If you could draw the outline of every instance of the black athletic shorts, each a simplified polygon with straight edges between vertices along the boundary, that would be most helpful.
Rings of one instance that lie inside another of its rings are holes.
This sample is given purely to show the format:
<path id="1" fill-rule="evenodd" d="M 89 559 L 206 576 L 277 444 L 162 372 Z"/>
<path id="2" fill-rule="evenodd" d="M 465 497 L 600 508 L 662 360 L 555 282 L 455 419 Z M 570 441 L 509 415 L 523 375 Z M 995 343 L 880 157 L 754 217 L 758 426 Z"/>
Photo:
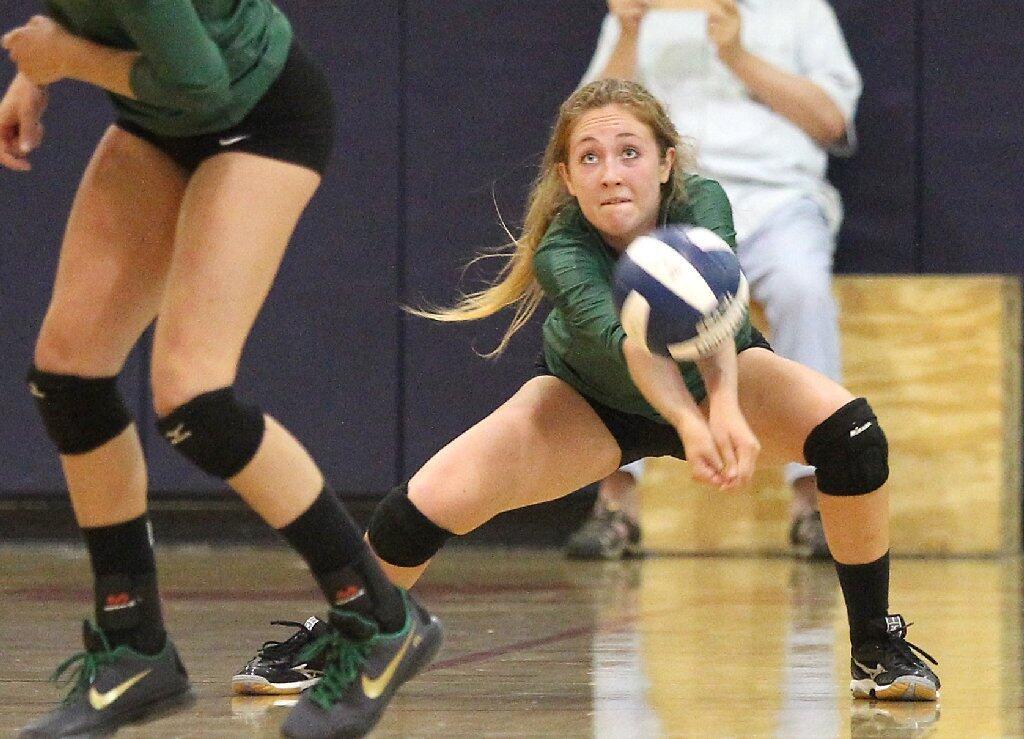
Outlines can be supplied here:
<path id="1" fill-rule="evenodd" d="M 307 167 L 322 175 L 330 158 L 334 137 L 334 111 L 329 84 L 323 70 L 310 57 L 297 40 L 293 40 L 286 62 L 280 74 L 254 108 L 236 125 L 218 132 L 193 136 L 175 137 L 158 135 L 121 117 L 114 122 L 118 127 L 154 145 L 191 174 L 205 159 L 224 152 L 246 152 Z"/>
<path id="2" fill-rule="evenodd" d="M 667 424 L 654 421 L 642 416 L 619 411 L 581 393 L 581 395 L 600 418 L 616 441 L 622 452 L 620 467 L 646 457 L 670 456 L 685 460 L 685 451 L 675 428 Z M 768 341 L 756 328 L 752 328 L 752 343 L 742 351 L 751 348 L 762 348 L 772 350 Z M 542 355 L 538 361 L 537 375 L 552 375 Z"/>

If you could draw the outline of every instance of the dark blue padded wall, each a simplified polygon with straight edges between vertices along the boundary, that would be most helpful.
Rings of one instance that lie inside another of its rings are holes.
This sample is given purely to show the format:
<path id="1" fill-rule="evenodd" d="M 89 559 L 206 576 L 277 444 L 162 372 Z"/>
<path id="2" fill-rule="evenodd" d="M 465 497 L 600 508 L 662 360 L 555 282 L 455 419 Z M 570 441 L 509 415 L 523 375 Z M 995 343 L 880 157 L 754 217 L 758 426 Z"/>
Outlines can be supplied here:
<path id="1" fill-rule="evenodd" d="M 929 0 L 922 4 L 921 42 L 921 165 L 922 272 L 1004 272 L 1024 275 L 1024 158 L 1021 80 L 1024 76 L 1021 42 L 1024 37 L 1024 15 L 1019 4 L 989 0 L 964 4 L 949 0 Z"/>
<path id="2" fill-rule="evenodd" d="M 868 0 L 836 0 L 832 3 L 863 81 L 864 88 L 855 120 L 859 143 L 855 157 L 831 160 L 830 177 L 843 196 L 846 211 L 834 264 L 838 272 L 907 273 L 917 271 L 919 258 L 917 244 L 918 219 L 917 196 L 918 133 L 916 126 L 918 95 L 916 23 L 917 11 L 915 0 L 895 0 L 883 4 Z"/>
<path id="3" fill-rule="evenodd" d="M 519 231 L 527 189 L 535 173 L 559 102 L 574 89 L 589 60 L 605 6 L 603 2 L 567 3 L 557 0 L 522 3 L 489 2 L 475 3 L 446 0 L 431 3 L 407 2 L 406 175 L 405 299 L 414 304 L 451 304 L 460 289 L 479 289 L 500 262 L 485 262 L 461 279 L 461 268 L 478 252 L 508 242 L 493 201 L 513 232 Z M 530 375 L 540 347 L 538 321 L 517 335 L 510 350 L 498 361 L 483 360 L 473 352 L 493 349 L 510 318 L 504 314 L 468 325 L 438 324 L 414 317 L 406 320 L 403 351 L 405 468 L 407 476 L 440 447 L 507 399 Z"/>

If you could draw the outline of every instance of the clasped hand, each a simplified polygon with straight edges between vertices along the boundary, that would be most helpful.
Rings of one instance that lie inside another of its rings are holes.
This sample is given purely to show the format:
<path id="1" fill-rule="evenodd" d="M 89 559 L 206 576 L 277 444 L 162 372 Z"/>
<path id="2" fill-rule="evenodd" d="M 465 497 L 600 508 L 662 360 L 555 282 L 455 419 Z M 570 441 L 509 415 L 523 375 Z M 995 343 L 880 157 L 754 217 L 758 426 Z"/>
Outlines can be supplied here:
<path id="1" fill-rule="evenodd" d="M 689 416 L 677 425 L 677 431 L 683 444 L 692 476 L 696 481 L 714 486 L 721 490 L 734 490 L 742 487 L 750 482 L 761 446 L 738 407 L 712 408 L 708 419 L 695 415 Z"/>

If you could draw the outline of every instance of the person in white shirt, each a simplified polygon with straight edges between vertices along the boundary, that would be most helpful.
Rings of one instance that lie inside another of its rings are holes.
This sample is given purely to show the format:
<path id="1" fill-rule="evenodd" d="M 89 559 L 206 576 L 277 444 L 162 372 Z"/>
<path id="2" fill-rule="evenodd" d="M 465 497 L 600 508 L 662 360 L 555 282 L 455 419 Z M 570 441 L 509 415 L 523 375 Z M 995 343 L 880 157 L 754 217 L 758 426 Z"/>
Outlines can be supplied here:
<path id="1" fill-rule="evenodd" d="M 764 307 L 775 350 L 839 381 L 841 369 L 836 306 L 830 286 L 836 233 L 842 219 L 842 201 L 825 176 L 828 154 L 851 155 L 855 146 L 854 115 L 862 84 L 833 11 L 825 0 L 608 0 L 609 8 L 584 83 L 603 77 L 633 79 L 644 85 L 665 104 L 678 130 L 694 141 L 700 173 L 720 182 L 732 203 L 741 265 L 751 285 L 752 298 Z M 612 558 L 639 548 L 634 475 L 620 472 L 601 486 L 593 517 L 569 540 L 569 556 Z M 790 542 L 804 557 L 829 557 L 817 509 L 814 468 L 794 463 L 786 466 L 786 480 L 794 489 Z M 618 546 L 619 539 L 628 535 L 628 545 Z"/>

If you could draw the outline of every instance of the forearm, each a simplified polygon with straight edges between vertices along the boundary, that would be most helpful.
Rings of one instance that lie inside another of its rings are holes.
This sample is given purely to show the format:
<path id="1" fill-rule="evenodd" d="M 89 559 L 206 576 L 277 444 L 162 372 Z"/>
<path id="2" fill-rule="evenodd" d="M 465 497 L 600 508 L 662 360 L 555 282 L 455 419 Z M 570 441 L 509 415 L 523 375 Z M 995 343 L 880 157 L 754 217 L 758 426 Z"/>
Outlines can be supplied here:
<path id="1" fill-rule="evenodd" d="M 607 64 L 600 75 L 600 79 L 608 79 L 612 78 L 636 81 L 637 72 L 639 25 L 635 27 L 622 29 L 615 47 Z"/>
<path id="2" fill-rule="evenodd" d="M 716 409 L 733 409 L 738 408 L 738 367 L 734 341 L 730 340 L 723 343 L 721 347 L 713 354 L 696 362 L 708 393 L 708 403 L 711 414 L 714 415 Z"/>
<path id="3" fill-rule="evenodd" d="M 87 83 L 128 98 L 135 98 L 130 81 L 131 71 L 140 55 L 137 51 L 122 50 L 101 45 L 77 36 L 69 39 L 66 57 L 66 76 Z"/>
<path id="4" fill-rule="evenodd" d="M 744 49 L 740 49 L 731 57 L 722 61 L 737 75 L 754 97 L 796 125 L 823 147 L 827 147 L 842 140 L 846 131 L 846 122 L 841 110 L 823 89 L 808 79 L 785 71 Z"/>
<path id="5" fill-rule="evenodd" d="M 703 420 L 703 415 L 689 391 L 676 363 L 669 358 L 651 354 L 637 343 L 627 337 L 623 345 L 623 351 L 629 371 L 634 383 L 646 399 L 664 419 L 677 428 L 685 424 L 688 420 L 697 419 Z"/>

